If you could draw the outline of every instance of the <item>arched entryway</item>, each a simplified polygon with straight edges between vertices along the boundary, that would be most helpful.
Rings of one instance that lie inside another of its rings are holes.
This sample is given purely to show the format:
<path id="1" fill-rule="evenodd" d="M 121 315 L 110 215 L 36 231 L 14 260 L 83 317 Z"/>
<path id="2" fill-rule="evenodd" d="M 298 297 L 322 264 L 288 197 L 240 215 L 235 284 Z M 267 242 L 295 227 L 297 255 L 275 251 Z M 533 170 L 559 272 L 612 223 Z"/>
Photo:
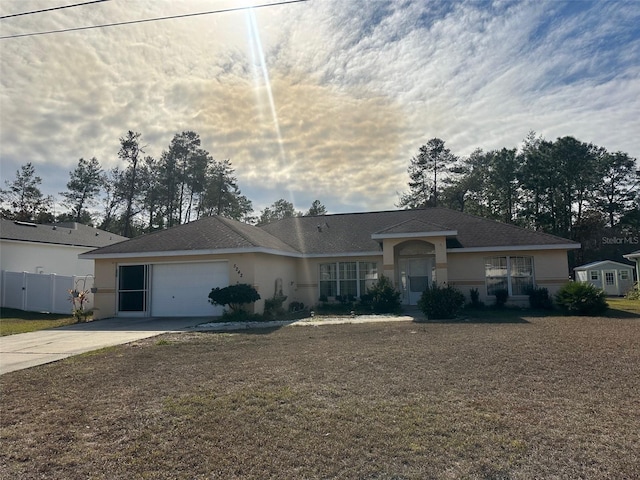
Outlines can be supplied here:
<path id="1" fill-rule="evenodd" d="M 436 265 L 435 256 L 435 246 L 429 242 L 414 240 L 402 243 L 395 247 L 395 263 L 397 266 L 397 284 L 402 296 L 402 303 L 406 305 L 416 305 L 425 289 L 435 280 Z"/>

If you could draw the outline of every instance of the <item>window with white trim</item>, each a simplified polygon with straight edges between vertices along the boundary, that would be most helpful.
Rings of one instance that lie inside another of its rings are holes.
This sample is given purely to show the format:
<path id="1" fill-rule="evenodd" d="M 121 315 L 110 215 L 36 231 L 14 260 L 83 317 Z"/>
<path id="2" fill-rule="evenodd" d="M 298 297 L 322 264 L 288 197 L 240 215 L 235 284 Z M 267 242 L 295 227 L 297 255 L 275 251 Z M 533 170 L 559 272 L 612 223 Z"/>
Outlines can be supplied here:
<path id="1" fill-rule="evenodd" d="M 630 271 L 628 270 L 620 270 L 620 279 L 623 280 L 629 280 L 630 276 Z"/>
<path id="2" fill-rule="evenodd" d="M 374 262 L 333 262 L 319 265 L 319 284 L 320 296 L 330 297 L 343 296 L 347 296 L 356 298 L 366 293 L 368 289 L 376 282 L 378 277 L 377 270 L 377 264 Z"/>
<path id="3" fill-rule="evenodd" d="M 533 256 L 498 256 L 496 257 L 490 257 L 485 259 L 485 272 L 487 291 L 487 295 L 495 295 L 496 290 L 505 289 L 508 291 L 510 296 L 527 295 L 527 290 L 534 286 Z"/>
<path id="4" fill-rule="evenodd" d="M 608 286 L 614 286 L 615 284 L 615 272 L 611 272 L 607 271 L 606 273 L 605 271 L 605 284 Z"/>
<path id="5" fill-rule="evenodd" d="M 595 270 L 591 270 L 593 271 L 590 271 L 590 279 L 593 281 L 599 281 L 599 271 Z"/>

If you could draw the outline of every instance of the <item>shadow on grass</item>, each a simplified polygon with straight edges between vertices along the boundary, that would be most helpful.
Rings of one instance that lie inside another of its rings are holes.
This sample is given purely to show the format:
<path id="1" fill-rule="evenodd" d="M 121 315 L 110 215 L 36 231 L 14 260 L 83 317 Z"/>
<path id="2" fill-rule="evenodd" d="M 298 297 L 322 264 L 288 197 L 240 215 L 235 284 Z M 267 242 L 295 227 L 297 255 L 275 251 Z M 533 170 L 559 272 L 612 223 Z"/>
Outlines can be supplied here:
<path id="1" fill-rule="evenodd" d="M 275 333 L 290 323 L 281 325 L 273 326 L 266 325 L 264 326 L 251 326 L 250 328 L 244 327 L 233 328 L 226 330 L 200 330 L 200 333 L 209 334 L 233 333 L 236 334 L 241 333 L 247 335 L 269 335 Z"/>
<path id="2" fill-rule="evenodd" d="M 640 314 L 624 310 L 617 309 L 613 308 L 609 308 L 603 316 L 609 318 L 622 318 L 626 319 L 631 318 L 640 319 Z"/>
<path id="3" fill-rule="evenodd" d="M 483 308 L 465 308 L 455 319 L 430 319 L 423 317 L 415 317 L 415 322 L 420 323 L 456 323 L 460 324 L 469 323 L 494 324 L 526 324 L 531 323 L 522 316 L 533 317 L 541 317 L 548 316 L 549 312 L 506 307 L 504 308 L 496 308 L 487 307 Z"/>

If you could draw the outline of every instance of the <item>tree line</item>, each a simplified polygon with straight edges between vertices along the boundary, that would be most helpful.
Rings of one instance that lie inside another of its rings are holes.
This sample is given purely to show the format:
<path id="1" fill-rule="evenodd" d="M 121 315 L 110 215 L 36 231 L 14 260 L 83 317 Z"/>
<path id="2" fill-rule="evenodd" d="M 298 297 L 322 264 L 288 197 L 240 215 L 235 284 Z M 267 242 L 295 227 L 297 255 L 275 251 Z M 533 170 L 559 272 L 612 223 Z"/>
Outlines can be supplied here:
<path id="1" fill-rule="evenodd" d="M 584 246 L 575 259 L 577 263 L 606 258 L 622 260 L 621 254 L 639 248 L 638 239 L 640 224 L 640 173 L 637 169 L 636 159 L 621 151 L 610 152 L 605 148 L 568 136 L 549 141 L 532 132 L 525 138 L 521 148 L 504 148 L 488 151 L 477 149 L 467 157 L 460 157 L 451 152 L 443 140 L 435 137 L 419 148 L 417 155 L 411 158 L 408 169 L 409 178 L 408 191 L 399 194 L 398 207 L 405 208 L 421 208 L 431 206 L 441 206 L 559 236 L 580 242 Z M 617 239 L 618 247 L 608 252 L 602 252 L 605 235 Z"/>
<path id="2" fill-rule="evenodd" d="M 467 157 L 456 156 L 440 138 L 433 138 L 420 147 L 408 166 L 408 191 L 399 194 L 398 208 L 418 208 L 441 206 L 575 240 L 587 245 L 601 244 L 605 229 L 613 230 L 616 236 L 609 244 L 637 240 L 640 223 L 639 173 L 634 158 L 623 152 L 610 152 L 605 148 L 568 136 L 549 141 L 531 132 L 524 140 L 521 148 L 504 148 L 488 151 L 477 149 Z M 66 191 L 60 192 L 62 204 L 69 210 L 56 216 L 51 213 L 52 198 L 43 196 L 39 188 L 42 181 L 30 162 L 17 172 L 15 180 L 5 182 L 8 188 L 2 191 L 3 217 L 36 222 L 73 221 L 88 224 L 129 237 L 185 223 L 209 215 L 218 215 L 258 225 L 293 216 L 326 214 L 326 207 L 317 199 L 306 212 L 296 211 L 291 202 L 281 198 L 255 215 L 251 200 L 241 193 L 231 160 L 216 161 L 202 146 L 200 136 L 192 131 L 178 132 L 158 158 L 146 155 L 141 133 L 129 131 L 120 139 L 119 165 L 105 171 L 95 157 L 88 160 L 80 158 L 76 167 L 71 171 Z M 620 248 L 607 257 L 620 256 Z M 579 260 L 589 260 L 582 250 Z"/>
<path id="3" fill-rule="evenodd" d="M 303 215 L 321 215 L 327 212 L 319 200 L 315 200 L 307 212 L 295 211 L 293 203 L 281 198 L 255 216 L 252 202 L 241 192 L 230 160 L 217 161 L 201 145 L 201 140 L 197 132 L 187 131 L 175 134 L 167 149 L 163 150 L 159 158 L 146 155 L 141 133 L 130 131 L 120 139 L 120 148 L 117 154 L 121 165 L 104 170 L 95 156 L 88 160 L 81 158 L 71 172 L 66 191 L 60 193 L 63 205 L 68 211 L 55 216 L 52 211 L 53 198 L 42 194 L 40 187 L 42 180 L 31 163 L 22 166 L 13 181 L 5 181 L 7 188 L 1 190 L 4 218 L 42 223 L 58 221 L 72 221 L 96 226 L 107 231 L 130 237 L 189 222 L 204 216 L 218 215 L 255 224 L 263 224 L 290 216 Z"/>

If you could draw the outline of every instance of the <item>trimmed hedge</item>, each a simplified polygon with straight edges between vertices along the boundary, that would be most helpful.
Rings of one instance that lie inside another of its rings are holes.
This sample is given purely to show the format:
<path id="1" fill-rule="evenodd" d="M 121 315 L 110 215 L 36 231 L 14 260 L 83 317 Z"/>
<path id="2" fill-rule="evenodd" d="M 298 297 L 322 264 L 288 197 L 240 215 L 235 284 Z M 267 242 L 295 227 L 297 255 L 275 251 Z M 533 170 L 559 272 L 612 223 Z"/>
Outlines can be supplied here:
<path id="1" fill-rule="evenodd" d="M 423 293 L 418 303 L 419 307 L 426 316 L 430 319 L 454 319 L 463 307 L 465 302 L 465 297 L 460 291 L 450 285 L 439 285 L 432 283 Z"/>
<path id="2" fill-rule="evenodd" d="M 248 284 L 235 284 L 223 288 L 217 287 L 212 289 L 208 296 L 210 304 L 223 306 L 228 305 L 233 312 L 238 312 L 242 310 L 242 305 L 253 303 L 261 298 L 259 294 L 254 287 Z"/>

